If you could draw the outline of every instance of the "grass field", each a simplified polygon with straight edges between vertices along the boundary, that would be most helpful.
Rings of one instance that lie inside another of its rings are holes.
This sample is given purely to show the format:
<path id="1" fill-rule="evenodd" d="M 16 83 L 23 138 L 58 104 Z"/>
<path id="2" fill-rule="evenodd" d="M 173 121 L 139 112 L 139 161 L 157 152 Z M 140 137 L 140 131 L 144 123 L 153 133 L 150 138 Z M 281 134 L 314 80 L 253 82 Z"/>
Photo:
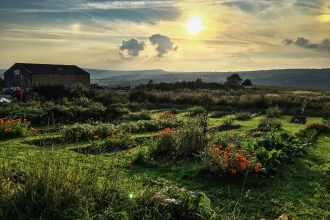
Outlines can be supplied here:
<path id="1" fill-rule="evenodd" d="M 252 172 L 240 173 L 236 175 L 217 175 L 208 169 L 199 157 L 192 157 L 181 160 L 161 162 L 152 157 L 145 160 L 140 160 L 141 154 L 148 151 L 148 144 L 130 149 L 132 153 L 128 155 L 122 151 L 98 154 L 79 154 L 74 149 L 87 147 L 91 145 L 91 141 L 81 141 L 73 143 L 66 142 L 49 146 L 37 146 L 29 144 L 32 140 L 62 137 L 60 132 L 51 132 L 43 134 L 38 133 L 27 137 L 1 140 L 0 145 L 1 160 L 0 165 L 2 180 L 0 180 L 2 197 L 0 203 L 0 218 L 25 219 L 78 219 L 186 219 L 183 214 L 181 217 L 173 214 L 175 209 L 159 205 L 150 208 L 151 198 L 159 188 L 151 189 L 142 186 L 143 179 L 147 179 L 189 191 L 202 191 L 210 199 L 213 215 L 209 217 L 196 215 L 192 219 L 275 219 L 284 214 L 291 219 L 330 219 L 330 138 L 329 133 L 321 133 L 306 149 L 306 153 L 292 163 L 283 163 L 274 175 L 267 176 Z M 247 120 L 235 120 L 241 127 L 232 131 L 236 135 L 241 138 L 246 137 L 249 131 L 256 128 L 259 122 L 266 115 L 260 114 Z M 292 116 L 282 115 L 280 118 L 283 123 L 281 131 L 293 135 L 305 128 L 305 125 L 289 123 Z M 147 140 L 156 135 L 157 131 L 131 134 L 133 139 L 141 138 Z M 209 124 L 213 127 L 218 127 L 223 123 L 222 118 L 209 118 Z M 165 108 L 152 111 L 151 120 L 156 119 L 161 114 L 167 111 Z M 183 109 L 176 117 L 184 119 L 193 118 Z M 316 122 L 322 122 L 322 117 L 307 117 L 307 123 Z M 232 135 L 227 130 L 218 135 Z"/>

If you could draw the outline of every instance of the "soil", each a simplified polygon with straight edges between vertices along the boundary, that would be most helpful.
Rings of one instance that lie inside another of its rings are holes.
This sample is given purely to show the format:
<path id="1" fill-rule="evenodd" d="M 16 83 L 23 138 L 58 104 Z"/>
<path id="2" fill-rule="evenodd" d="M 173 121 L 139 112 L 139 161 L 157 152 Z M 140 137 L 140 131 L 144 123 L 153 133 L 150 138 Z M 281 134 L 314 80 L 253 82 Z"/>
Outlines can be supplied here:
<path id="1" fill-rule="evenodd" d="M 237 129 L 241 127 L 240 125 L 223 125 L 219 127 L 218 128 L 219 133 L 220 132 L 225 131 Z"/>
<path id="2" fill-rule="evenodd" d="M 295 116 L 291 119 L 290 123 L 301 124 L 306 124 L 306 117 L 302 116 Z"/>

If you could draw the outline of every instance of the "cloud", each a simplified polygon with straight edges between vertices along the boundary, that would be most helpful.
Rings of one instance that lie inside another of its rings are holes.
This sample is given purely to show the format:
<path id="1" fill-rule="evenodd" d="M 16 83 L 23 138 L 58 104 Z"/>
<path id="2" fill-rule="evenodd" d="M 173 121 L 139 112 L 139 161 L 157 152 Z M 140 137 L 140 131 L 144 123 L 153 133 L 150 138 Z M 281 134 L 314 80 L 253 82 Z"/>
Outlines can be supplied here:
<path id="1" fill-rule="evenodd" d="M 295 43 L 294 44 L 298 46 L 305 47 L 307 44 L 308 46 L 309 40 L 302 37 L 298 37 Z"/>
<path id="2" fill-rule="evenodd" d="M 313 44 L 308 43 L 311 42 L 307 39 L 303 37 L 297 37 L 297 39 L 295 42 L 291 39 L 286 39 L 281 42 L 288 46 L 289 45 L 294 43 L 294 45 L 305 48 L 310 49 L 314 49 L 318 51 L 321 51 L 330 52 L 330 39 L 328 38 L 324 39 L 321 43 L 317 44 L 313 43 Z"/>
<path id="3" fill-rule="evenodd" d="M 146 43 L 143 41 L 139 41 L 136 39 L 132 38 L 132 39 L 125 41 L 127 40 L 122 40 L 122 46 L 119 47 L 120 51 L 125 51 L 123 52 L 119 52 L 119 54 L 122 58 L 123 59 L 130 59 L 135 57 L 139 57 L 140 52 L 144 50 L 145 48 Z"/>
<path id="4" fill-rule="evenodd" d="M 155 34 L 145 40 L 140 41 L 134 38 L 133 38 L 129 40 L 122 40 L 122 44 L 119 49 L 119 55 L 120 55 L 122 59 L 126 59 L 140 58 L 144 58 L 150 56 L 152 56 L 152 54 L 143 55 L 141 54 L 144 50 L 144 54 L 154 50 L 157 52 L 157 57 L 161 58 L 165 57 L 169 52 L 173 51 L 177 51 L 178 47 L 179 46 L 174 46 L 174 44 L 169 37 L 158 34 Z"/>
<path id="5" fill-rule="evenodd" d="M 171 51 L 177 51 L 178 47 L 179 46 L 173 46 L 174 44 L 169 37 L 160 35 L 161 34 L 155 34 L 150 37 L 149 36 L 149 41 L 150 41 L 152 45 L 157 45 L 156 50 L 158 53 L 157 57 L 163 57 Z"/>
<path id="6" fill-rule="evenodd" d="M 285 45 L 289 45 L 293 43 L 293 40 L 291 39 L 285 39 L 285 41 L 284 39 L 282 43 L 285 43 Z"/>

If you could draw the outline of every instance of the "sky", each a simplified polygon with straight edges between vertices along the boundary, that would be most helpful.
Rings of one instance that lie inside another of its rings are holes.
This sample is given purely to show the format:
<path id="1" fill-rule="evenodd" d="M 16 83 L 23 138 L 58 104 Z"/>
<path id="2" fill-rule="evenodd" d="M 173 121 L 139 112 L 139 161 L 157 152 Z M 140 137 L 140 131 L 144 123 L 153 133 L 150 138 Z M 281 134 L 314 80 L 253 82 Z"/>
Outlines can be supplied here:
<path id="1" fill-rule="evenodd" d="M 7 69 L 15 63 L 35 63 L 76 65 L 83 68 L 118 70 L 135 70 L 162 69 L 168 71 L 220 71 L 239 71 L 296 68 L 330 68 L 330 0 L 324 0 L 151 0 L 147 1 L 139 0 L 114 1 L 106 0 L 0 0 L 0 69 Z"/>

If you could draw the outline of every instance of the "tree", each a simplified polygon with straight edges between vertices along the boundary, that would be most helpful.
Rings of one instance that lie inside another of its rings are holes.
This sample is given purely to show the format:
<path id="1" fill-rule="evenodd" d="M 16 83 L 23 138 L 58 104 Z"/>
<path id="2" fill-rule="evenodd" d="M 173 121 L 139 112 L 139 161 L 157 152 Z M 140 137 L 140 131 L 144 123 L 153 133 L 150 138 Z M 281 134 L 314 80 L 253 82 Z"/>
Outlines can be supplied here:
<path id="1" fill-rule="evenodd" d="M 202 83 L 202 79 L 201 78 L 197 78 L 195 82 L 198 83 Z"/>
<path id="2" fill-rule="evenodd" d="M 226 80 L 225 85 L 241 85 L 242 80 L 240 76 L 238 75 L 240 74 L 235 73 L 229 76 L 227 76 L 227 82 Z"/>
<path id="3" fill-rule="evenodd" d="M 253 86 L 252 81 L 251 83 L 250 79 L 245 79 L 242 84 L 242 86 Z"/>
<path id="4" fill-rule="evenodd" d="M 0 76 L 0 87 L 5 87 L 5 83 L 4 78 L 3 80 Z"/>

